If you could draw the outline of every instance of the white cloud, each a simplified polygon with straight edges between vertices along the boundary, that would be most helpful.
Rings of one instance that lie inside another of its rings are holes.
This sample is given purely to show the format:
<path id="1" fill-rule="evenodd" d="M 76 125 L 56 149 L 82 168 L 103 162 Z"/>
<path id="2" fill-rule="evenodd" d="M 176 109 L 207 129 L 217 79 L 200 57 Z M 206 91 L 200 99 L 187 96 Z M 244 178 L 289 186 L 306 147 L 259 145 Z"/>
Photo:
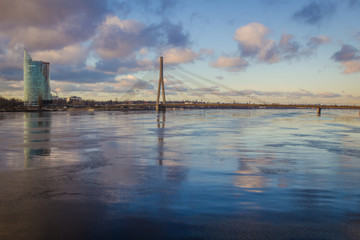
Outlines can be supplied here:
<path id="1" fill-rule="evenodd" d="M 97 28 L 97 32 L 96 36 L 94 40 L 94 46 L 96 51 L 102 58 L 107 59 L 122 57 L 127 57 L 131 55 L 134 51 L 140 48 L 141 34 L 142 31 L 146 26 L 142 23 L 136 20 L 121 20 L 115 16 L 108 16 L 104 22 Z"/>
<path id="2" fill-rule="evenodd" d="M 307 47 L 301 50 L 301 54 L 305 56 L 310 56 L 316 54 L 316 51 L 319 46 L 329 43 L 332 40 L 328 37 L 323 35 L 318 35 L 320 36 L 310 37 L 308 40 L 306 45 Z"/>
<path id="3" fill-rule="evenodd" d="M 59 49 L 64 47 L 89 40 L 94 33 L 97 24 L 101 22 L 105 14 L 109 11 L 107 7 L 107 0 L 102 1 L 92 0 L 79 0 L 75 1 L 69 0 L 62 0 L 61 3 L 56 0 L 49 0 L 45 1 L 39 0 L 34 0 L 30 1 L 24 0 L 2 0 L 0 3 L 0 31 L 8 36 L 9 40 L 9 48 L 22 43 L 29 51 L 42 50 Z"/>
<path id="4" fill-rule="evenodd" d="M 239 42 L 239 45 L 241 49 L 243 57 L 244 56 L 252 56 L 257 54 L 267 42 L 268 41 L 266 38 L 269 32 L 270 32 L 268 28 L 265 26 L 259 23 L 253 22 L 254 23 L 249 23 L 248 25 L 238 28 L 235 33 L 234 38 L 235 40 Z"/>
<path id="5" fill-rule="evenodd" d="M 107 16 L 106 20 L 103 23 L 100 27 L 101 28 L 103 27 L 108 28 L 113 26 L 117 26 L 118 27 L 124 31 L 130 33 L 137 33 L 141 31 L 145 26 L 146 25 L 136 20 L 121 20 L 116 16 Z"/>
<path id="6" fill-rule="evenodd" d="M 280 57 L 278 53 L 279 50 L 278 49 L 276 44 L 274 40 L 269 40 L 263 43 L 265 44 L 261 47 L 261 48 L 258 54 L 258 59 L 265 62 L 270 63 L 280 62 Z"/>
<path id="7" fill-rule="evenodd" d="M 278 41 L 269 38 L 270 29 L 259 23 L 253 22 L 237 29 L 233 38 L 238 42 L 241 56 L 245 58 L 254 58 L 260 62 L 271 63 L 275 63 L 284 60 L 291 60 L 295 58 L 312 56 L 320 45 L 330 42 L 330 39 L 326 36 L 321 35 L 316 37 L 310 37 L 305 46 L 301 46 L 299 42 L 295 41 L 293 35 L 285 33 L 283 33 L 280 40 Z"/>
<path id="8" fill-rule="evenodd" d="M 68 28 L 64 25 L 60 25 L 61 24 L 51 29 L 44 29 L 37 27 L 30 27 L 23 29 L 17 29 L 11 32 L 11 40 L 9 44 L 9 48 L 19 43 L 21 43 L 27 48 L 31 50 L 38 50 L 57 49 L 61 48 L 70 44 L 74 44 L 77 41 L 75 36 L 67 34 Z"/>
<path id="9" fill-rule="evenodd" d="M 127 89 L 127 90 L 134 86 L 139 79 L 136 77 L 132 75 L 129 75 L 125 76 L 119 76 L 115 78 L 116 82 L 116 83 L 107 84 L 110 85 L 117 89 Z"/>
<path id="10" fill-rule="evenodd" d="M 228 71 L 237 71 L 245 69 L 248 65 L 248 63 L 245 59 L 238 57 L 232 57 L 220 56 L 217 60 L 216 62 L 212 62 L 209 64 L 213 67 L 218 68 L 224 68 Z"/>
<path id="11" fill-rule="evenodd" d="M 313 93 L 307 90 L 301 89 L 300 89 L 296 91 L 287 91 L 289 92 L 281 91 L 262 91 L 250 89 L 245 89 L 245 90 L 230 92 L 224 92 L 229 96 L 236 96 L 240 94 L 243 95 L 255 95 L 261 97 L 273 97 L 277 98 L 298 99 L 306 99 L 306 98 L 310 99 L 333 98 L 337 98 L 344 97 L 344 96 L 338 93 L 330 92 L 323 92 Z"/>
<path id="12" fill-rule="evenodd" d="M 145 56 L 149 53 L 149 50 L 148 49 L 144 47 L 145 48 L 142 48 L 139 50 L 139 54 Z"/>
<path id="13" fill-rule="evenodd" d="M 351 61 L 348 61 L 342 62 L 342 64 L 345 68 L 343 73 L 348 74 L 359 72 L 360 72 L 360 60 L 355 60 Z"/>
<path id="14" fill-rule="evenodd" d="M 52 88 L 55 89 L 59 94 L 61 91 L 61 97 L 73 94 L 75 92 L 82 93 L 79 95 L 85 95 L 91 92 L 93 92 L 96 88 L 96 92 L 107 93 L 116 93 L 121 94 L 125 93 L 131 89 L 149 89 L 153 87 L 146 82 L 138 79 L 131 75 L 128 76 L 118 77 L 114 83 L 103 83 L 105 82 L 97 83 L 83 83 L 81 84 L 64 82 L 60 81 L 51 81 Z"/>
<path id="15" fill-rule="evenodd" d="M 199 54 L 196 53 L 192 50 L 188 48 L 170 48 L 172 49 L 167 49 L 163 54 L 164 59 L 164 63 L 173 65 L 187 63 L 192 62 L 197 58 L 199 57 Z"/>
<path id="16" fill-rule="evenodd" d="M 2 69 L 11 68 L 15 68 L 22 69 L 23 63 L 23 50 L 24 46 L 21 44 L 16 44 L 18 45 L 11 47 L 13 48 L 8 48 L 4 51 L 1 53 L 0 51 L 0 70 Z"/>
<path id="17" fill-rule="evenodd" d="M 279 51 L 278 46 L 275 41 L 267 38 L 270 31 L 267 27 L 259 23 L 254 22 L 246 25 L 237 29 L 235 33 L 234 38 L 239 44 L 239 48 L 241 52 L 241 57 L 256 57 L 260 61 L 270 63 L 274 63 L 280 61 L 281 57 L 279 55 Z"/>
<path id="18" fill-rule="evenodd" d="M 32 58 L 35 60 L 39 60 L 49 62 L 52 64 L 73 65 L 80 64 L 78 63 L 84 62 L 87 56 L 87 51 L 84 47 L 79 44 L 74 44 L 76 45 L 70 45 L 58 50 L 51 50 L 37 51 L 33 53 L 31 53 Z"/>
<path id="19" fill-rule="evenodd" d="M 332 40 L 328 37 L 323 35 L 320 35 L 316 37 L 311 37 L 310 40 L 310 42 L 313 42 L 319 44 L 329 43 Z"/>
<path id="20" fill-rule="evenodd" d="M 357 48 L 351 45 L 345 44 L 343 44 L 341 49 L 333 54 L 331 58 L 335 61 L 337 62 L 341 62 L 341 63 L 345 68 L 343 72 L 343 73 L 348 74 L 359 72 L 360 72 L 360 49 Z"/>
<path id="21" fill-rule="evenodd" d="M 184 31 L 181 24 L 174 24 L 169 21 L 163 21 L 157 24 L 148 24 L 135 20 L 130 19 L 124 20 L 119 19 L 117 16 L 107 16 L 106 20 L 97 28 L 96 35 L 93 42 L 93 46 L 95 50 L 103 59 L 126 58 L 131 57 L 138 54 L 143 55 L 154 49 L 163 49 L 180 47 L 186 49 L 186 47 L 189 43 L 189 34 Z"/>
<path id="22" fill-rule="evenodd" d="M 133 81 L 138 80 L 136 79 L 138 78 L 133 75 L 129 75 L 125 76 L 118 76 L 114 79 L 119 82 L 124 80 L 128 80 Z"/>

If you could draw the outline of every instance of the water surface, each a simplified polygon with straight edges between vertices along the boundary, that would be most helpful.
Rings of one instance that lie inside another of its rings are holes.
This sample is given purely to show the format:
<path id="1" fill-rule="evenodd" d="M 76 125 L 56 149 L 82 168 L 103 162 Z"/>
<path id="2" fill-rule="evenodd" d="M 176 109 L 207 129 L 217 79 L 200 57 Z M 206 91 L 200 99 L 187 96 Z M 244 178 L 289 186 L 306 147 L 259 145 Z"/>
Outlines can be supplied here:
<path id="1" fill-rule="evenodd" d="M 360 120 L 358 111 L 348 110 L 323 110 L 321 118 L 317 116 L 315 110 L 262 110 L 184 110 L 161 112 L 53 112 L 31 113 L 0 113 L 0 239 L 210 239 L 360 239 Z"/>

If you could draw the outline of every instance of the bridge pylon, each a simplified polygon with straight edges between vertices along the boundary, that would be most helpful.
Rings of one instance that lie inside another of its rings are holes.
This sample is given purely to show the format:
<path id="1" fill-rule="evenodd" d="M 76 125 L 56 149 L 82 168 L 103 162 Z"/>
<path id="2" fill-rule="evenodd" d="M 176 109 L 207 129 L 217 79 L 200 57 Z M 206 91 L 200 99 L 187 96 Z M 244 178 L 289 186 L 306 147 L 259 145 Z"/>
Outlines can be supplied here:
<path id="1" fill-rule="evenodd" d="M 163 111 L 165 110 L 165 106 L 166 102 L 165 97 L 164 80 L 163 75 L 163 58 L 161 55 L 160 60 L 159 77 L 158 91 L 157 93 L 156 110 L 157 111 Z M 160 92 L 162 89 L 162 98 L 163 100 L 161 105 L 160 103 Z"/>

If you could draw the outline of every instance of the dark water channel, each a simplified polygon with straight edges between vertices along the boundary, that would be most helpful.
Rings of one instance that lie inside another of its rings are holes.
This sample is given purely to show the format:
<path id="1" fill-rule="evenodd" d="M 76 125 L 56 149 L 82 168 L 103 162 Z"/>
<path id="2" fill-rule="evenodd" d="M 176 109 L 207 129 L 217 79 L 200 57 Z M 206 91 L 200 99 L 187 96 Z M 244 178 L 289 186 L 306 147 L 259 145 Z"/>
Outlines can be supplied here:
<path id="1" fill-rule="evenodd" d="M 360 120 L 358 111 L 348 110 L 323 110 L 321 118 L 316 115 L 316 110 L 204 110 L 126 113 L 122 112 L 80 112 L 0 113 L 0 239 L 360 239 Z"/>

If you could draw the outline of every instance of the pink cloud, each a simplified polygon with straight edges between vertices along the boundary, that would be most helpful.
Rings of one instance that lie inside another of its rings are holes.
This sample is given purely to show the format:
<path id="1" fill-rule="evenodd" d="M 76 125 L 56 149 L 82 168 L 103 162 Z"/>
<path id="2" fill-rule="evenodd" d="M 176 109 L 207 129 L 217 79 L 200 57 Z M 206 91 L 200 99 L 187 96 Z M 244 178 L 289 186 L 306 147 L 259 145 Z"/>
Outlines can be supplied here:
<path id="1" fill-rule="evenodd" d="M 278 41 L 269 38 L 270 29 L 259 23 L 253 22 L 237 29 L 233 38 L 238 42 L 241 56 L 245 58 L 254 58 L 260 62 L 273 63 L 279 62 L 283 60 L 289 60 L 314 54 L 317 47 L 330 41 L 328 37 L 324 36 L 310 37 L 306 47 L 302 47 L 298 42 L 294 40 L 294 36 L 286 33 L 282 34 L 281 39 Z"/>
<path id="2" fill-rule="evenodd" d="M 277 46 L 274 40 L 269 40 L 267 41 L 266 41 L 260 50 L 258 54 L 258 59 L 264 62 L 270 63 L 274 63 L 279 62 L 281 57 L 279 55 Z"/>
<path id="3" fill-rule="evenodd" d="M 212 62 L 210 64 L 211 66 L 217 68 L 224 68 L 228 71 L 237 71 L 245 69 L 248 65 L 248 63 L 245 59 L 238 57 L 231 57 L 221 56 L 216 60 L 218 61 Z"/>
<path id="4" fill-rule="evenodd" d="M 315 37 L 311 37 L 309 40 L 309 42 L 317 44 L 321 44 L 328 43 L 332 40 L 328 37 L 323 35 L 322 35 Z"/>
<path id="5" fill-rule="evenodd" d="M 122 20 L 115 16 L 108 16 L 104 22 L 98 27 L 96 36 L 94 40 L 94 46 L 95 50 L 102 58 L 107 59 L 115 58 L 120 57 L 127 57 L 131 55 L 136 49 L 140 49 L 140 43 L 142 30 L 146 29 L 146 25 L 136 20 Z"/>
<path id="6" fill-rule="evenodd" d="M 173 65 L 187 63 L 192 62 L 199 57 L 199 54 L 188 48 L 172 48 L 166 50 L 163 55 L 164 58 L 164 62 L 167 64 L 171 64 Z"/>
<path id="7" fill-rule="evenodd" d="M 342 62 L 342 64 L 345 68 L 343 72 L 343 73 L 348 74 L 357 73 L 355 72 L 360 72 L 360 60 L 355 60 L 351 61 L 348 61 Z"/>
<path id="8" fill-rule="evenodd" d="M 341 62 L 341 63 L 345 69 L 344 69 L 343 73 L 346 74 L 350 74 L 358 72 L 360 72 L 360 50 L 357 48 L 351 45 L 345 44 L 343 44 L 340 50 L 334 53 L 331 58 L 335 61 L 337 62 Z"/>
<path id="9" fill-rule="evenodd" d="M 10 40 L 9 47 L 13 47 L 19 44 L 23 45 L 30 51 L 40 50 L 59 49 L 66 46 L 89 40 L 93 35 L 97 26 L 102 20 L 105 15 L 108 11 L 108 1 L 86 0 L 76 0 L 78 1 L 66 0 L 61 1 L 53 0 L 44 1 L 40 0 L 34 0 L 30 1 L 24 0 L 2 0 L 0 3 L 0 31 Z"/>
<path id="10" fill-rule="evenodd" d="M 44 61 L 50 62 L 52 64 L 73 65 L 80 64 L 78 63 L 84 62 L 87 56 L 87 50 L 83 46 L 79 44 L 74 44 L 76 45 L 70 45 L 58 50 L 49 50 L 37 51 L 31 54 L 34 59 L 38 59 Z"/>
<path id="11" fill-rule="evenodd" d="M 234 36 L 234 39 L 239 42 L 240 47 L 243 55 L 246 56 L 256 55 L 267 41 L 266 37 L 270 31 L 267 27 L 259 23 L 254 22 L 246 25 L 237 29 Z"/>

